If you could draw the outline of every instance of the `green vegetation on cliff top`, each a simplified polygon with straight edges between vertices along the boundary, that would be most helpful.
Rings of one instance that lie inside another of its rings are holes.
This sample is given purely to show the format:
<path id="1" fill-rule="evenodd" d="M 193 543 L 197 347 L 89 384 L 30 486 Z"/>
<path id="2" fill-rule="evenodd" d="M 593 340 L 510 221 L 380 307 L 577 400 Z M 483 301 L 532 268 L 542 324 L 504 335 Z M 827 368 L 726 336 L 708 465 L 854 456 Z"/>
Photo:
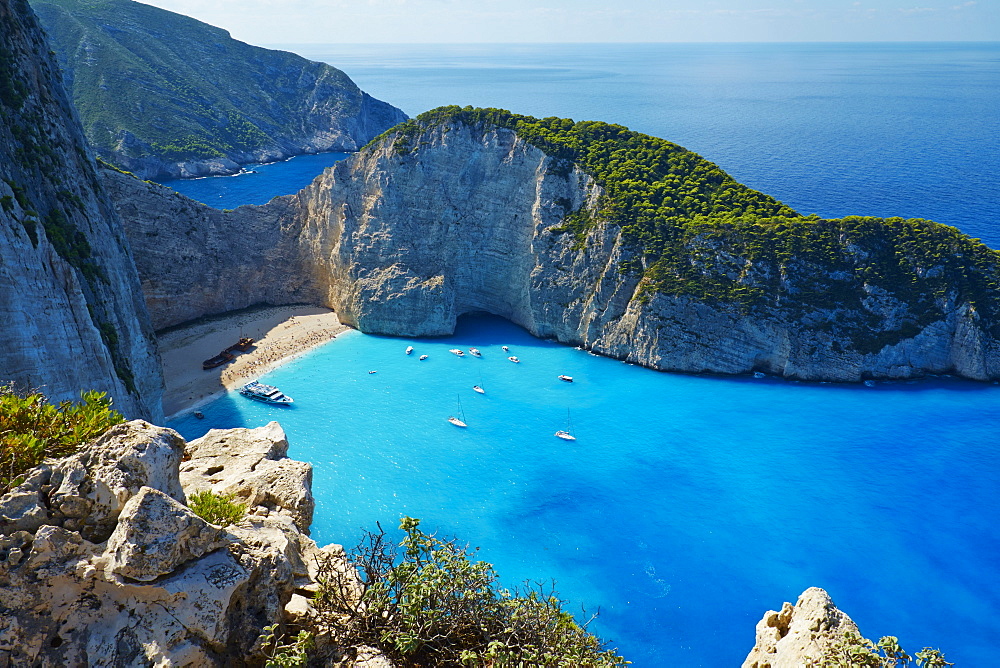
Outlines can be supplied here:
<path id="1" fill-rule="evenodd" d="M 232 39 L 226 31 L 185 16 L 129 0 L 32 0 L 31 4 L 48 34 L 90 143 L 103 158 L 121 166 L 124 158 L 156 157 L 168 161 L 211 158 L 279 146 L 289 138 L 309 135 L 313 123 L 344 122 L 360 113 L 363 94 L 345 73 L 328 65 L 307 60 L 295 54 L 256 47 Z M 400 114 L 386 124 L 404 116 L 385 103 L 377 103 Z"/>
<path id="2" fill-rule="evenodd" d="M 745 311 L 764 310 L 800 319 L 832 333 L 848 333 L 855 349 L 869 353 L 913 335 L 956 305 L 967 303 L 986 320 L 994 335 L 1000 336 L 1000 254 L 952 227 L 920 219 L 854 217 L 832 220 L 803 216 L 774 199 L 740 184 L 711 162 L 673 143 L 602 122 L 522 116 L 505 110 L 450 106 L 431 110 L 384 133 L 374 142 L 389 141 L 398 154 L 420 153 L 423 132 L 458 122 L 483 131 L 492 127 L 507 128 L 551 157 L 550 173 L 568 173 L 575 163 L 606 191 L 597 210 L 564 211 L 564 223 L 551 231 L 575 234 L 577 250 L 586 252 L 586 235 L 599 224 L 618 229 L 633 254 L 624 263 L 625 272 L 643 275 L 644 300 L 656 293 L 684 296 Z M 897 317 L 896 301 L 906 304 L 905 314 Z"/>

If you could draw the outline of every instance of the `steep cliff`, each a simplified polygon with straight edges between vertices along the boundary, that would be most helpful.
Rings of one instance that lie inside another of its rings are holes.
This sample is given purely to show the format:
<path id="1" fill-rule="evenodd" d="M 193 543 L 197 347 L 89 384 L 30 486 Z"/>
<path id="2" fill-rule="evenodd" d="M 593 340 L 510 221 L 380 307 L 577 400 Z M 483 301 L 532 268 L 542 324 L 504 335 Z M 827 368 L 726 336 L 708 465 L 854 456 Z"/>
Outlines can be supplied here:
<path id="1" fill-rule="evenodd" d="M 13 382 L 24 389 L 39 389 L 53 399 L 77 399 L 81 390 L 94 389 L 109 392 L 117 408 L 128 415 L 162 419 L 160 400 L 163 385 L 158 354 L 133 261 L 121 224 L 99 183 L 79 125 L 64 92 L 58 70 L 31 9 L 21 0 L 0 1 L 0 231 L 0 382 Z"/>
<path id="2" fill-rule="evenodd" d="M 444 108 L 405 123 L 331 169 L 298 194 L 222 214 L 174 196 L 178 215 L 158 213 L 165 192 L 112 174 L 118 204 L 139 257 L 139 268 L 157 327 L 257 302 L 284 303 L 306 300 L 334 308 L 345 322 L 367 332 L 411 336 L 449 334 L 462 313 L 485 311 L 508 318 L 535 334 L 661 370 L 728 373 L 761 371 L 795 379 L 851 381 L 948 373 L 980 380 L 1000 378 L 1000 254 L 946 226 L 923 220 L 803 217 L 770 198 L 738 184 L 712 164 L 672 144 L 605 124 L 522 117 L 499 111 Z M 229 295 L 204 294 L 201 284 L 225 284 L 228 275 L 240 285 L 219 288 Z M 233 239 L 239 253 L 217 252 L 211 239 Z M 167 266 L 156 256 L 167 251 L 177 259 Z M 244 281 L 269 273 L 273 280 Z M 172 298 L 185 302 L 182 314 Z"/>
<path id="3" fill-rule="evenodd" d="M 237 172 L 241 163 L 273 161 L 293 155 L 335 150 L 351 151 L 407 117 L 401 111 L 362 92 L 344 72 L 325 64 L 309 61 L 295 54 L 251 46 L 231 38 L 225 31 L 184 16 L 130 0 L 30 0 L 49 35 L 91 145 L 101 158 L 148 178 Z"/>

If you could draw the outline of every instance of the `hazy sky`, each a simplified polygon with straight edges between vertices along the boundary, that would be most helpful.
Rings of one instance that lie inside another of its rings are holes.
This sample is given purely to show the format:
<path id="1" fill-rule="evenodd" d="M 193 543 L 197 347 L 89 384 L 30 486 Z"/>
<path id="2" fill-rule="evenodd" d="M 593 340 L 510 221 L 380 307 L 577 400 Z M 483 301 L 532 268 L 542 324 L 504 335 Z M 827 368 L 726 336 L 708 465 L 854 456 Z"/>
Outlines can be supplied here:
<path id="1" fill-rule="evenodd" d="M 827 41 L 925 41 L 1000 40 L 1000 0 L 208 0 L 147 0 L 147 4 L 185 14 L 230 31 L 235 38 L 255 44 L 302 43 L 490 42 Z"/>

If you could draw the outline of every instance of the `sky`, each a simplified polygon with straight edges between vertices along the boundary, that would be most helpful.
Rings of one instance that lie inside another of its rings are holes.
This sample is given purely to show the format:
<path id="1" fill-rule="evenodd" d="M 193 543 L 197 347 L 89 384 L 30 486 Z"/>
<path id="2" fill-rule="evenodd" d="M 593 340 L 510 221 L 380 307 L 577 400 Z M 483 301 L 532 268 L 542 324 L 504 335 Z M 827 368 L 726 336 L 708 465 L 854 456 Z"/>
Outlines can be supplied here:
<path id="1" fill-rule="evenodd" d="M 1000 0 L 210 0 L 144 0 L 145 3 L 192 17 L 227 30 L 237 39 L 254 44 L 352 43 L 601 42 L 757 42 L 826 41 L 1000 41 Z"/>

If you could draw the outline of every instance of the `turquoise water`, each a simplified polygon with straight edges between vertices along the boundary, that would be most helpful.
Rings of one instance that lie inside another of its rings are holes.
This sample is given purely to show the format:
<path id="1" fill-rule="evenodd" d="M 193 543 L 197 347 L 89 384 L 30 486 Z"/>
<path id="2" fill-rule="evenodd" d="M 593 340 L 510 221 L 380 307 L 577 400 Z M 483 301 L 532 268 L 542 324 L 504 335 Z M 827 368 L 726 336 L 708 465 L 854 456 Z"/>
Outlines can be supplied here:
<path id="1" fill-rule="evenodd" d="M 753 643 L 754 625 L 762 615 L 811 586 L 824 586 L 868 635 L 897 634 L 906 647 L 939 646 L 963 666 L 990 666 L 1000 648 L 1000 594 L 992 585 L 1000 575 L 1000 540 L 994 527 L 1000 504 L 1000 452 L 995 446 L 1000 414 L 1000 387 L 947 380 L 865 386 L 796 383 L 767 379 L 702 377 L 659 373 L 533 338 L 521 329 L 495 317 L 464 317 L 454 337 L 416 341 L 350 333 L 266 377 L 297 400 L 293 408 L 265 406 L 232 394 L 204 408 L 206 419 L 183 418 L 171 424 L 189 439 L 212 427 L 256 426 L 278 419 L 289 435 L 292 457 L 313 462 L 317 511 L 312 535 L 320 542 L 354 543 L 366 528 L 395 525 L 400 514 L 420 517 L 425 526 L 478 546 L 508 584 L 553 578 L 564 598 L 601 614 L 593 627 L 639 666 L 737 666 Z M 470 427 L 462 431 L 445 422 L 460 406 Z M 483 359 L 454 357 L 447 349 L 481 348 Z M 569 444 L 552 435 L 570 423 L 578 441 Z M 499 346 L 507 344 L 523 363 L 510 364 Z M 557 380 L 559 373 L 575 376 L 572 385 Z"/>
<path id="2" fill-rule="evenodd" d="M 276 196 L 294 193 L 305 187 L 327 167 L 349 155 L 344 153 L 322 153 L 297 156 L 285 161 L 266 164 L 252 164 L 244 166 L 244 172 L 230 176 L 166 180 L 162 183 L 195 200 L 219 209 L 231 209 L 246 204 L 260 205 L 266 203 Z"/>

